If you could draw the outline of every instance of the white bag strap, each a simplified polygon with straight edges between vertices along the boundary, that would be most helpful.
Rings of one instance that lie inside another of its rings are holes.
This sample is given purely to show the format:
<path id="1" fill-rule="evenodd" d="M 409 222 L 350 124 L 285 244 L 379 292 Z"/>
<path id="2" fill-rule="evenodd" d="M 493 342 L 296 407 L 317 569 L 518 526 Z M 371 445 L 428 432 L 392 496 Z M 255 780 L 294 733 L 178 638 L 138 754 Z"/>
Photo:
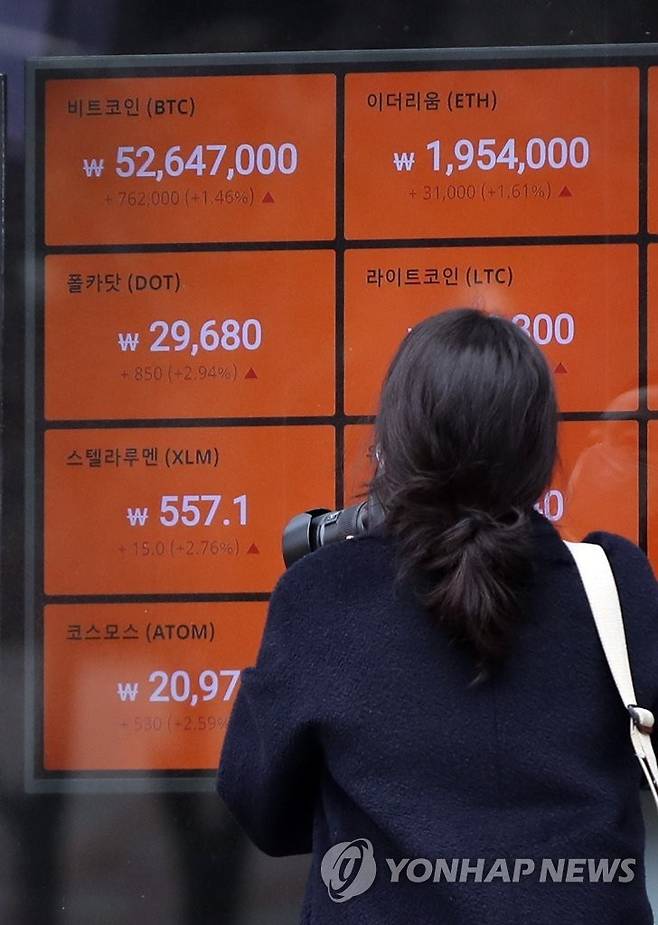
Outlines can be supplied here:
<path id="1" fill-rule="evenodd" d="M 658 767 L 650 736 L 654 726 L 654 717 L 651 711 L 637 705 L 629 661 L 623 621 L 617 588 L 611 566 L 603 548 L 599 545 L 564 541 L 575 561 L 591 608 L 600 640 L 614 680 L 625 707 L 630 715 L 630 736 L 634 751 L 641 764 L 655 802 L 658 809 Z"/>

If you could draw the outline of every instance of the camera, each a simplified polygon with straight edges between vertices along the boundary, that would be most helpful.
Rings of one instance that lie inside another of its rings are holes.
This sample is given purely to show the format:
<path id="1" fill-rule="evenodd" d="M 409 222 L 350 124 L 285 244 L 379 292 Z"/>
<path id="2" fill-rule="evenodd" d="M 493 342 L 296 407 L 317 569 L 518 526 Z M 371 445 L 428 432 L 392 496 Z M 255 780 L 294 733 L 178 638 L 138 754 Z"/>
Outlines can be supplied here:
<path id="1" fill-rule="evenodd" d="M 320 509 L 312 509 L 296 515 L 289 521 L 283 532 L 282 549 L 284 561 L 287 568 L 300 558 L 324 545 L 366 533 L 383 521 L 383 513 L 378 503 L 372 497 L 358 504 L 338 510 Z"/>

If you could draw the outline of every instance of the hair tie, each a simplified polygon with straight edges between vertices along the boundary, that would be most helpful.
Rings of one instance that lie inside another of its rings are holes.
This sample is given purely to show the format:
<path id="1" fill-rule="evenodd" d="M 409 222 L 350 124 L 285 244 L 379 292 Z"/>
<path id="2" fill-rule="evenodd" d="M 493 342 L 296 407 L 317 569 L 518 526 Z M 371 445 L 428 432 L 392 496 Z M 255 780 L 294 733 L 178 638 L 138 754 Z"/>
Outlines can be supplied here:
<path id="1" fill-rule="evenodd" d="M 487 512 L 473 508 L 461 508 L 461 519 L 467 522 L 471 530 L 472 537 L 483 530 L 501 529 L 518 526 L 521 521 L 525 519 L 526 515 L 519 508 L 513 508 L 499 517 L 495 517 Z"/>
<path id="2" fill-rule="evenodd" d="M 496 521 L 487 513 L 477 509 L 466 508 L 461 511 L 461 520 L 466 522 L 470 529 L 471 537 L 474 537 L 483 530 L 496 526 Z"/>

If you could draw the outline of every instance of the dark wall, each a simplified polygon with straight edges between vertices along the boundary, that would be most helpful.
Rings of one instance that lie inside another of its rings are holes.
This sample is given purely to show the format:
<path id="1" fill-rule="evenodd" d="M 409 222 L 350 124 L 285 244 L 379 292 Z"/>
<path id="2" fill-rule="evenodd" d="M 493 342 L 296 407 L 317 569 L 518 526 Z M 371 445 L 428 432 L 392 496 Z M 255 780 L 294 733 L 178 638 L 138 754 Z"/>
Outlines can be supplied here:
<path id="1" fill-rule="evenodd" d="M 607 2 L 577 0 L 571 3 L 536 0 L 497 2 L 482 0 L 447 0 L 399 2 L 388 0 L 378 3 L 318 2 L 254 3 L 226 2 L 219 4 L 197 2 L 176 4 L 145 0 L 137 5 L 129 0 L 120 0 L 114 46 L 117 51 L 141 53 L 176 51 L 218 51 L 470 46 L 652 42 L 658 34 L 658 10 L 655 4 L 634 0 Z"/>

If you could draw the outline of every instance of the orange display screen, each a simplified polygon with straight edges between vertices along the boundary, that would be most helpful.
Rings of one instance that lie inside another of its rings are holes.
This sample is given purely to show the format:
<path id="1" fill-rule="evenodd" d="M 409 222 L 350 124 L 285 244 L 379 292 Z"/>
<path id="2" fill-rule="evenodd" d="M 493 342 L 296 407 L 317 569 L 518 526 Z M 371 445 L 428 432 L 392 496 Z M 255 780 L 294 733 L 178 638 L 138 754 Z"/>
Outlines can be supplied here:
<path id="1" fill-rule="evenodd" d="M 647 399 L 648 407 L 653 410 L 658 410 L 658 245 L 652 244 L 648 246 L 647 269 L 648 344 L 647 348 L 648 360 L 648 380 Z"/>
<path id="2" fill-rule="evenodd" d="M 330 507 L 334 500 L 334 430 L 329 426 L 265 427 L 236 428 L 71 430 L 53 430 L 45 435 L 45 590 L 48 595 L 133 594 L 259 592 L 270 592 L 281 572 L 281 530 L 291 513 L 322 504 Z"/>
<path id="3" fill-rule="evenodd" d="M 44 682 L 45 723 L 44 764 L 48 770 L 93 769 L 211 769 L 217 765 L 230 711 L 239 687 L 242 670 L 255 662 L 267 608 L 265 602 L 114 604 L 105 605 L 71 604 L 46 606 L 44 623 L 45 669 Z"/>
<path id="4" fill-rule="evenodd" d="M 648 111 L 648 161 L 649 165 L 648 204 L 648 231 L 653 234 L 658 233 L 658 95 L 658 67 L 653 66 L 648 69 L 648 92 L 649 96 Z"/>
<path id="5" fill-rule="evenodd" d="M 336 83 L 334 75 L 287 75 L 125 79 L 63 80 L 49 82 L 46 90 L 45 185 L 45 238 L 48 245 L 221 241 L 327 240 L 335 236 L 335 143 Z"/>
<path id="6" fill-rule="evenodd" d="M 349 74 L 346 80 L 346 235 L 347 239 L 505 236 L 509 235 L 634 234 L 638 229 L 639 72 L 636 68 L 599 69 Z M 614 189 L 614 209 L 609 197 Z"/>
<path id="7" fill-rule="evenodd" d="M 580 542 L 588 532 L 602 529 L 623 535 L 638 542 L 638 424 L 633 421 L 562 421 L 559 430 L 559 457 L 551 482 L 535 507 L 554 524 L 565 540 Z M 353 503 L 362 498 L 365 485 L 373 473 L 373 434 L 371 426 L 355 425 L 346 429 L 345 452 L 346 500 Z M 655 455 L 658 461 L 658 430 L 652 438 Z"/>
<path id="8" fill-rule="evenodd" d="M 652 419 L 648 424 L 647 452 L 648 472 L 648 552 L 655 571 L 658 571 L 658 421 Z"/>
<path id="9" fill-rule="evenodd" d="M 209 418 L 260 415 L 334 414 L 335 257 L 333 251 L 322 251 L 76 255 L 46 258 L 45 338 L 46 362 L 45 408 L 48 419 Z"/>
<path id="10" fill-rule="evenodd" d="M 638 401 L 638 258 L 636 245 L 525 246 L 521 247 L 386 249 L 360 249 L 347 252 L 345 266 L 345 325 L 347 350 L 345 356 L 345 406 L 350 415 L 374 414 L 385 370 L 408 329 L 429 315 L 460 305 L 473 305 L 512 319 L 543 349 L 554 373 L 562 411 L 636 410 Z M 372 318 L 377 318 L 377 352 L 372 349 Z"/>
<path id="11" fill-rule="evenodd" d="M 147 789 L 155 776 L 163 788 L 183 773 L 210 786 L 241 671 L 256 659 L 269 597 L 284 568 L 281 537 L 288 521 L 303 510 L 339 508 L 362 498 L 373 468 L 372 430 L 384 373 L 409 329 L 434 313 L 470 306 L 510 318 L 541 348 L 553 372 L 560 408 L 560 462 L 538 506 L 569 540 L 598 528 L 626 535 L 658 559 L 658 522 L 650 512 L 658 495 L 658 391 L 658 138 L 658 64 L 647 54 L 580 55 L 555 48 L 550 57 L 487 52 L 481 57 L 428 52 L 242 57 L 41 61 L 30 64 L 27 225 L 25 571 L 25 635 L 29 639 L 26 778 L 33 789 L 100 788 L 117 776 Z"/>

